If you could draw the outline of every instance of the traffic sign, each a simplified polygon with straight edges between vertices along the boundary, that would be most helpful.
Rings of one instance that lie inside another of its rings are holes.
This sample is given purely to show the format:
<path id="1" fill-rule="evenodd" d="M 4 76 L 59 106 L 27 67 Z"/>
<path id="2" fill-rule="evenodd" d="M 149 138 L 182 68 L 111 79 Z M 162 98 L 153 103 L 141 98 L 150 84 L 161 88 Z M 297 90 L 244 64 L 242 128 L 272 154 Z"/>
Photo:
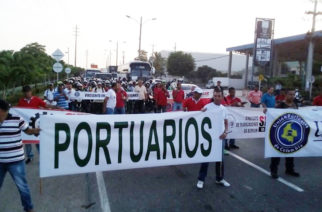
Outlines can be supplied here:
<path id="1" fill-rule="evenodd" d="M 264 80 L 264 75 L 260 74 L 258 78 L 260 82 L 261 81 Z"/>
<path id="2" fill-rule="evenodd" d="M 53 66 L 53 70 L 57 73 L 60 73 L 63 69 L 63 65 L 60 63 L 56 62 Z"/>
<path id="3" fill-rule="evenodd" d="M 312 74 L 311 79 L 311 83 L 314 83 L 315 82 L 315 78 Z"/>
<path id="4" fill-rule="evenodd" d="M 58 63 L 64 56 L 63 52 L 59 49 L 56 50 L 56 51 L 52 53 L 52 56 Z"/>
<path id="5" fill-rule="evenodd" d="M 71 73 L 71 68 L 67 67 L 66 69 L 65 67 L 65 71 L 68 75 L 69 74 Z"/>

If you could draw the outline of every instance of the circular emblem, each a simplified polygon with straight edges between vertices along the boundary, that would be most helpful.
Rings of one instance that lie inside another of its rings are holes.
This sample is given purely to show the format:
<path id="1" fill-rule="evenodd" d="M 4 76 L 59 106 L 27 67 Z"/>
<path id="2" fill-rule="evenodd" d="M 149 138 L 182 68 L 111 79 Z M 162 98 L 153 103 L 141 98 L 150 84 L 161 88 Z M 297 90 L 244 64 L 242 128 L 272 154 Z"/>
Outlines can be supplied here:
<path id="1" fill-rule="evenodd" d="M 270 128 L 269 133 L 270 141 L 273 147 L 278 151 L 282 153 L 292 153 L 297 151 L 304 147 L 307 143 L 310 130 L 309 126 L 302 117 L 294 113 L 287 113 L 278 117 L 272 124 Z"/>
<path id="2" fill-rule="evenodd" d="M 81 96 L 80 95 L 80 92 L 76 91 L 74 95 L 77 97 Z"/>

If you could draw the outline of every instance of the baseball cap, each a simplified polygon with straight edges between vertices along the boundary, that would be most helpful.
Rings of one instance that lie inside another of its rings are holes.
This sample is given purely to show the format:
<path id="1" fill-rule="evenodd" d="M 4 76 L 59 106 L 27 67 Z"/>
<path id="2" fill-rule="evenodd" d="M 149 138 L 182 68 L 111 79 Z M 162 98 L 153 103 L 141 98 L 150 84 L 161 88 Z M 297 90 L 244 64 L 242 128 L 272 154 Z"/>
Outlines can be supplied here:
<path id="1" fill-rule="evenodd" d="M 198 87 L 194 89 L 194 92 L 198 92 L 196 93 L 202 94 L 203 92 L 201 88 Z"/>

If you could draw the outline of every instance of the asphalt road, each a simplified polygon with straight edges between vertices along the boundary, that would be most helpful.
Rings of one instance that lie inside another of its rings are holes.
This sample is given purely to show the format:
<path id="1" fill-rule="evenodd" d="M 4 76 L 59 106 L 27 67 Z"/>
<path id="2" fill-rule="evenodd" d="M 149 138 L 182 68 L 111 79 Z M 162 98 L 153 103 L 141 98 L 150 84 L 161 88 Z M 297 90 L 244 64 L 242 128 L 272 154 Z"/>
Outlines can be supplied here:
<path id="1" fill-rule="evenodd" d="M 322 162 L 321 158 L 295 158 L 295 168 L 301 175 L 300 179 L 284 175 L 284 162 L 282 158 L 279 171 L 281 177 L 304 190 L 304 192 L 299 192 L 288 186 L 278 181 L 273 179 L 231 155 L 226 155 L 224 159 L 225 163 L 225 178 L 232 186 L 227 188 L 215 184 L 215 177 L 214 164 L 210 165 L 208 176 L 203 190 L 198 190 L 196 186 L 199 164 L 138 169 L 106 172 L 103 174 L 110 207 L 111 211 L 203 211 L 229 211 L 264 212 L 311 211 L 322 211 Z M 42 190 L 40 194 L 40 184 L 38 162 L 38 157 L 33 162 L 26 166 L 28 179 L 36 211 L 51 212 L 78 212 L 88 211 L 92 212 L 101 211 L 96 178 L 94 173 L 47 178 L 41 179 Z M 269 166 L 269 159 L 264 159 L 264 139 L 252 139 L 250 140 L 236 140 L 241 149 L 232 151 L 232 152 L 267 170 Z M 22 211 L 19 194 L 10 176 L 8 174 L 0 191 L 0 212 L 11 212 Z"/>

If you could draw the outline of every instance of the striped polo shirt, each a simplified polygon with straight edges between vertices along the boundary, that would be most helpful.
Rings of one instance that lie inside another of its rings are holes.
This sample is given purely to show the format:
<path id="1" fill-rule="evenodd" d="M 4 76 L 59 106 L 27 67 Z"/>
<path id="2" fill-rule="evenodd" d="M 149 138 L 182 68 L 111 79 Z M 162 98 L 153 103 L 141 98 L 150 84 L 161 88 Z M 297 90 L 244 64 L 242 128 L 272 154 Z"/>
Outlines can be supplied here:
<path id="1" fill-rule="evenodd" d="M 24 119 L 20 117 L 9 113 L 6 119 L 1 123 L 0 124 L 0 163 L 8 163 L 21 161 L 25 159 L 24 154 L 23 144 L 22 142 L 21 131 L 24 131 L 28 129 L 29 125 L 28 123 L 23 120 Z"/>

